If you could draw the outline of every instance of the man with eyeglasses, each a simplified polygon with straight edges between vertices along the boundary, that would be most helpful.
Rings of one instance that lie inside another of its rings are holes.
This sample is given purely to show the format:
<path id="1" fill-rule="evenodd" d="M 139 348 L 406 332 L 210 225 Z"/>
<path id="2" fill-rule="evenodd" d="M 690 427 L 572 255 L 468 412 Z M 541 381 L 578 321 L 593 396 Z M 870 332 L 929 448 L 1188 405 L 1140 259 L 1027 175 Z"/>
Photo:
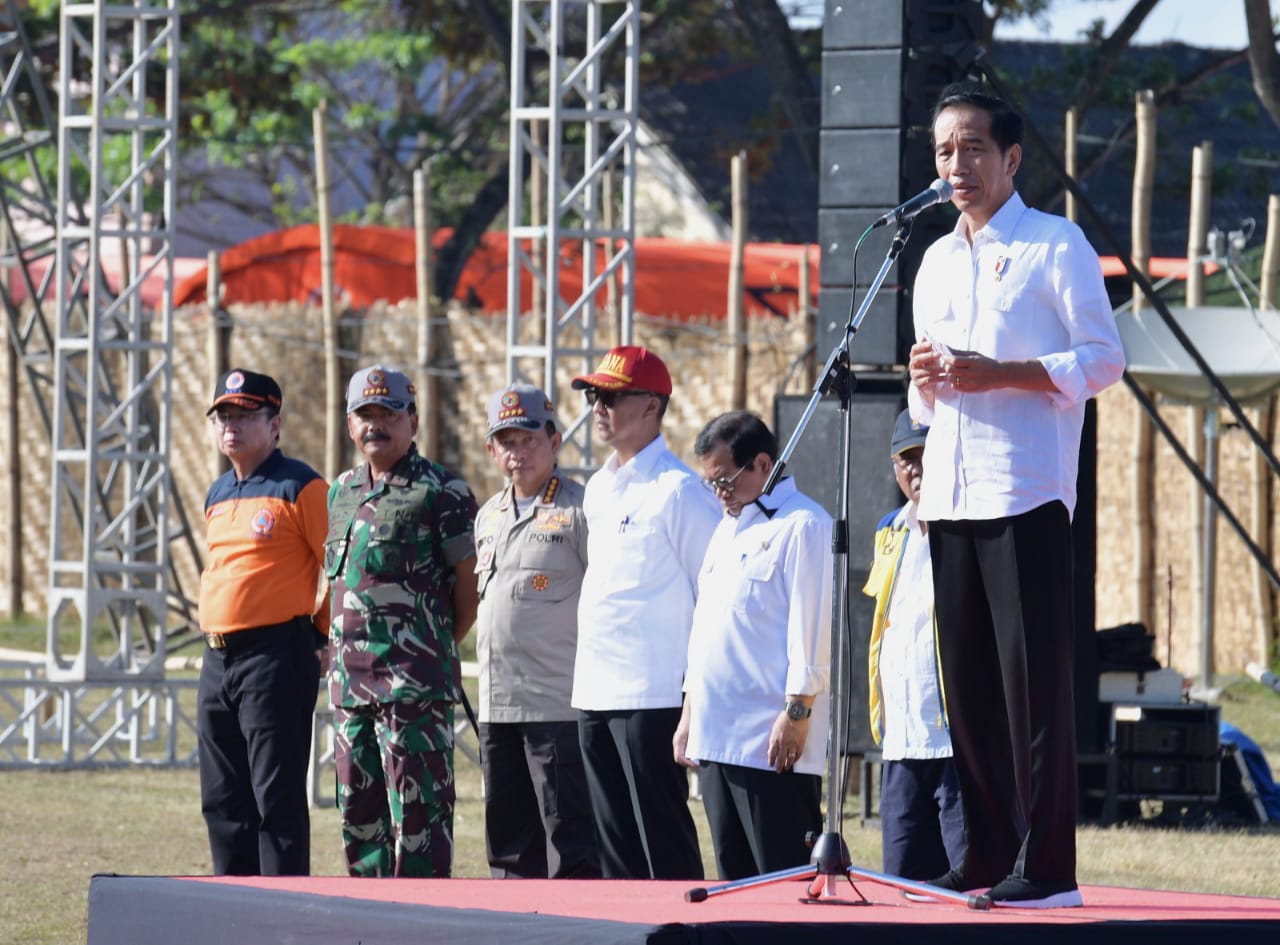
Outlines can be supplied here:
<path id="1" fill-rule="evenodd" d="M 889 451 L 897 484 L 908 502 L 884 516 L 876 528 L 873 563 L 862 592 L 876 599 L 868 650 L 870 730 L 882 753 L 881 788 L 882 869 L 887 874 L 923 881 L 961 867 L 965 851 L 963 810 L 943 701 L 935 642 L 933 579 L 926 523 L 919 520 L 918 507 L 928 426 L 914 422 L 906 409 L 896 419 Z"/>
<path id="2" fill-rule="evenodd" d="M 577 606 L 587 562 L 587 524 L 582 508 L 583 486 L 559 472 L 555 458 L 561 443 L 552 403 L 543 391 L 529 384 L 513 384 L 493 394 L 488 403 L 487 452 L 509 485 L 483 505 L 476 520 L 476 566 L 480 597 L 476 651 L 480 669 L 479 736 L 484 784 L 486 854 L 494 877 L 585 878 L 600 874 L 575 712 L 570 703 L 577 636 Z"/>
<path id="3" fill-rule="evenodd" d="M 348 433 L 365 462 L 341 474 L 328 490 L 329 530 L 325 545 L 325 571 L 332 584 L 332 663 L 329 692 L 335 715 L 335 756 L 344 853 L 351 876 L 448 877 L 452 867 L 454 705 L 461 698 L 458 644 L 471 629 L 477 609 L 473 530 L 477 503 L 463 479 L 419 454 L 413 441 L 418 427 L 415 387 L 404 373 L 376 364 L 354 373 L 347 391 Z"/>
<path id="4" fill-rule="evenodd" d="M 720 877 L 728 880 L 804 865 L 811 856 L 805 835 L 822 831 L 820 796 L 827 749 L 832 577 L 831 516 L 784 476 L 768 495 L 762 492 L 777 459 L 777 440 L 759 417 L 743 410 L 718 415 L 699 433 L 694 446 L 708 488 L 725 510 L 708 548 L 699 577 L 697 602 L 689 644 L 683 713 L 671 746 L 676 763 L 698 769 Z"/>
<path id="5" fill-rule="evenodd" d="M 579 710 L 579 729 L 603 872 L 606 878 L 702 879 L 703 870 L 696 831 L 688 806 L 688 775 L 671 757 L 671 741 L 680 717 L 687 646 L 696 595 L 696 578 L 708 543 L 720 516 L 716 501 L 695 476 L 668 448 L 660 428 L 673 388 L 663 360 L 642 346 L 619 346 L 607 352 L 594 372 L 572 379 L 591 405 L 595 432 L 614 451 L 586 485 L 584 508 L 589 528 L 588 565 L 578 608 L 578 644 L 571 704 Z"/>
<path id="6" fill-rule="evenodd" d="M 200 583 L 199 620 L 206 641 L 198 687 L 197 724 L 202 810 L 209 836 L 215 875 L 308 875 L 310 828 L 306 780 L 320 673 L 319 651 L 329 616 L 321 589 L 321 566 L 326 528 L 325 482 L 315 470 L 279 451 L 282 391 L 272 377 L 236 368 L 221 375 L 208 413 L 219 448 L 232 468 L 214 481 L 205 500 L 208 558 Z"/>

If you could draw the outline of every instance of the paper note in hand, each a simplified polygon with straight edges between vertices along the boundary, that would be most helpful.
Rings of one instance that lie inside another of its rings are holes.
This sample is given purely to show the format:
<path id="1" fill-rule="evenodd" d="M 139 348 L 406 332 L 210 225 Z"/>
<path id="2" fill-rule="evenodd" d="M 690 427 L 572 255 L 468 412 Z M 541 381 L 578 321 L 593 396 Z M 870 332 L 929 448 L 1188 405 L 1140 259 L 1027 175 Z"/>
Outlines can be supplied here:
<path id="1" fill-rule="evenodd" d="M 924 334 L 925 340 L 930 344 L 934 351 L 943 361 L 946 367 L 954 358 L 954 354 L 948 346 L 940 341 L 927 330 Z"/>

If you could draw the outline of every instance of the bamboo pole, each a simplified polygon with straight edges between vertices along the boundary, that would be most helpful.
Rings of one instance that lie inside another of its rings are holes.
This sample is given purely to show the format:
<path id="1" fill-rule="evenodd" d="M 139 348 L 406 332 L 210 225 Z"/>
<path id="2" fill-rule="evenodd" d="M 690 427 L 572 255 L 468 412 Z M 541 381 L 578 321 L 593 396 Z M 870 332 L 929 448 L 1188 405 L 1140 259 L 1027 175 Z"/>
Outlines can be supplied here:
<path id="1" fill-rule="evenodd" d="M 1252 501 L 1251 534 L 1258 545 L 1273 562 L 1276 556 L 1270 471 L 1262 451 L 1254 450 L 1250 473 Z M 1272 194 L 1268 200 L 1267 223 L 1261 269 L 1259 307 L 1272 310 L 1276 308 L 1278 283 L 1280 279 L 1280 195 Z M 1253 567 L 1254 596 L 1258 614 L 1253 650 L 1256 660 L 1265 663 L 1275 651 L 1274 644 L 1277 639 L 1276 618 L 1276 593 L 1262 569 L 1255 563 Z M 1276 398 L 1273 394 L 1258 412 L 1256 427 L 1269 443 L 1275 443 L 1276 423 Z"/>
<path id="2" fill-rule="evenodd" d="M 1204 141 L 1193 150 L 1187 261 L 1186 306 L 1192 308 L 1202 305 L 1204 297 L 1204 265 L 1202 261 L 1207 252 L 1207 235 L 1211 205 L 1212 141 Z M 1192 619 L 1205 613 L 1211 602 L 1207 601 L 1206 570 L 1200 551 L 1204 546 L 1206 519 L 1204 506 L 1205 498 L 1194 484 L 1190 491 L 1190 537 L 1191 561 Z M 1188 409 L 1186 432 L 1187 452 L 1198 466 L 1205 469 L 1206 455 L 1204 432 L 1206 413 L 1204 408 L 1192 407 Z M 1204 638 L 1209 631 L 1202 620 L 1192 638 L 1200 640 L 1197 650 L 1203 654 L 1199 662 L 1205 663 Z M 1212 674 L 1212 666 L 1200 665 L 1201 678 L 1207 680 Z"/>
<path id="3" fill-rule="evenodd" d="M 316 183 L 320 241 L 325 382 L 325 435 L 324 470 L 326 478 L 331 481 L 336 478 L 344 464 L 342 437 L 345 432 L 345 423 L 339 424 L 339 418 L 345 418 L 345 406 L 341 376 L 337 318 L 334 294 L 334 252 L 331 216 L 326 117 L 327 105 L 323 99 L 313 113 Z"/>
<path id="4" fill-rule="evenodd" d="M 215 391 L 218 379 L 229 369 L 229 346 L 226 342 L 227 335 L 220 323 L 222 284 L 219 254 L 215 249 L 207 252 L 206 283 L 206 302 L 209 312 L 208 335 L 206 341 L 209 374 L 208 391 Z M 212 442 L 209 457 L 210 480 L 216 479 L 228 466 L 215 437 Z"/>
<path id="5" fill-rule="evenodd" d="M 1079 117 L 1079 111 L 1075 106 L 1067 109 L 1064 122 L 1064 167 L 1069 178 L 1075 182 L 1077 176 L 1078 154 L 1077 144 Z M 1065 194 L 1064 212 L 1067 219 L 1076 222 L 1078 213 L 1075 195 L 1069 190 Z"/>
<path id="6" fill-rule="evenodd" d="M 1280 195 L 1272 194 L 1269 198 L 1267 216 L 1267 222 L 1260 278 L 1260 307 L 1273 310 L 1276 308 L 1278 289 L 1280 285 Z"/>
<path id="7" fill-rule="evenodd" d="M 806 243 L 801 247 L 798 287 L 798 317 L 803 319 L 804 328 L 805 366 L 805 379 L 806 387 L 810 387 L 816 382 L 817 362 L 817 309 L 811 302 L 811 244 Z"/>
<path id="8" fill-rule="evenodd" d="M 12 620 L 25 612 L 24 599 L 22 477 L 22 455 L 20 435 L 19 378 L 21 363 L 17 342 L 12 332 L 5 332 L 6 360 L 6 419 L 5 426 L 7 470 L 6 483 L 6 558 L 8 583 L 7 612 Z M 0 256 L 4 256 L 2 276 L 8 288 L 10 267 L 8 228 L 0 228 Z"/>
<path id="9" fill-rule="evenodd" d="M 438 380 L 432 365 L 435 354 L 434 328 L 432 323 L 433 285 L 432 230 L 429 171 L 425 166 L 416 169 L 413 176 L 416 284 L 417 288 L 417 370 L 418 406 L 423 455 L 437 459 L 440 454 L 440 407 L 438 395 Z"/>
<path id="10" fill-rule="evenodd" d="M 1155 529 L 1152 513 L 1155 473 L 1154 450 L 1154 425 L 1144 412 L 1138 410 L 1134 433 L 1133 474 L 1135 526 L 1133 541 L 1135 573 L 1133 606 L 1136 620 L 1148 627 L 1152 626 L 1154 602 L 1153 592 Z M 1149 275 L 1151 248 L 1150 234 L 1156 152 L 1156 110 L 1153 91 L 1143 90 L 1135 94 L 1136 148 L 1132 205 L 1132 228 L 1133 264 L 1138 270 Z M 1133 305 L 1136 312 L 1144 299 L 1136 282 L 1133 287 Z"/>
<path id="11" fill-rule="evenodd" d="M 732 408 L 745 409 L 747 399 L 747 354 L 743 297 L 745 245 L 748 226 L 747 160 L 745 151 L 740 151 L 731 159 L 732 205 L 732 242 L 728 285 L 727 330 L 729 342 L 729 374 Z"/>
<path id="12" fill-rule="evenodd" d="M 612 333 L 613 345 L 620 345 L 622 334 L 620 296 L 621 292 L 620 277 L 620 268 L 615 268 L 606 281 L 606 308 Z M 613 231 L 616 224 L 615 192 L 616 173 L 613 163 L 604 172 L 602 183 L 603 220 L 604 228 L 608 231 Z M 618 251 L 617 241 L 610 237 L 608 241 L 609 251 L 606 265 Z"/>
<path id="13" fill-rule="evenodd" d="M 530 130 L 532 138 L 532 165 L 529 179 L 530 213 L 531 230 L 536 234 L 544 224 L 545 216 L 547 182 L 544 163 L 540 157 L 546 147 L 547 127 L 543 120 L 531 120 Z M 547 317 L 545 307 L 545 285 L 538 277 L 531 279 L 531 316 L 529 320 L 533 345 L 543 344 L 547 339 Z M 544 262 L 547 248 L 541 235 L 533 235 L 530 242 L 531 271 L 536 274 L 544 274 Z M 555 392 L 548 391 L 549 396 L 555 397 Z"/>
<path id="14" fill-rule="evenodd" d="M 24 614 L 23 524 L 22 495 L 22 454 L 20 436 L 19 395 L 19 381 L 20 361 L 16 342 L 10 332 L 6 332 L 6 433 L 7 483 L 6 510 L 8 593 L 8 613 L 11 619 Z"/>

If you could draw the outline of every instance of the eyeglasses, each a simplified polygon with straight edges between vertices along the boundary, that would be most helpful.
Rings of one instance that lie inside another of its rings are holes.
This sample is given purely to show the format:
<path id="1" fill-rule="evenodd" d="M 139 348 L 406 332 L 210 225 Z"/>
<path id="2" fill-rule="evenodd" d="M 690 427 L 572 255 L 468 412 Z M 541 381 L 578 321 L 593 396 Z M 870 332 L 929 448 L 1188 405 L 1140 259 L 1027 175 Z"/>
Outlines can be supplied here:
<path id="1" fill-rule="evenodd" d="M 636 390 L 614 391 L 604 391 L 594 388 L 586 388 L 584 394 L 588 405 L 593 406 L 599 403 L 607 409 L 612 410 L 620 399 L 635 396 L 654 396 L 649 391 Z"/>
<path id="2" fill-rule="evenodd" d="M 258 410 L 241 412 L 219 412 L 209 416 L 209 422 L 217 428 L 222 429 L 232 426 L 237 426 L 249 423 L 266 413 L 266 408 L 259 408 Z"/>
<path id="3" fill-rule="evenodd" d="M 923 462 L 923 451 L 915 452 L 910 450 L 896 455 L 892 457 L 893 465 L 897 468 L 904 470 L 914 468 L 922 468 Z"/>
<path id="4" fill-rule="evenodd" d="M 749 466 L 742 466 L 731 477 L 721 477 L 714 479 L 702 479 L 703 484 L 714 492 L 728 494 L 733 492 L 738 478 Z"/>

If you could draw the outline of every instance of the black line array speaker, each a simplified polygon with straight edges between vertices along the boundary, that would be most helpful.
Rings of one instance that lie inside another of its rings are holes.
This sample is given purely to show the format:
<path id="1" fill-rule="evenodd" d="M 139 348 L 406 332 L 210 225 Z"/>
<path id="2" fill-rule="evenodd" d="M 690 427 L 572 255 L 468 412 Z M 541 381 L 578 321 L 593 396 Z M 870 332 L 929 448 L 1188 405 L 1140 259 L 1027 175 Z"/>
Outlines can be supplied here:
<path id="1" fill-rule="evenodd" d="M 826 0 L 823 34 L 822 125 L 820 136 L 819 239 L 821 248 L 818 342 L 820 353 L 836 346 L 861 296 L 885 258 L 893 227 L 880 228 L 863 243 L 855 269 L 852 252 L 859 235 L 881 214 L 926 188 L 936 178 L 929 139 L 929 115 L 941 89 L 965 76 L 977 53 L 982 24 L 981 0 Z M 934 210 L 917 217 L 911 237 L 865 317 L 849 349 L 853 364 L 904 365 L 911 340 L 910 286 L 925 248 L 954 225 L 950 211 Z"/>
<path id="2" fill-rule="evenodd" d="M 860 380 L 850 402 L 851 432 L 850 440 L 848 589 L 849 593 L 849 632 L 845 642 L 847 688 L 842 697 L 845 754 L 862 754 L 878 750 L 869 734 L 867 655 L 874 601 L 861 592 L 869 573 L 876 525 L 886 512 L 899 507 L 905 500 L 896 483 L 888 451 L 894 423 L 906 403 L 903 379 Z M 840 469 L 839 444 L 841 415 L 836 395 L 828 395 L 819 405 L 789 461 L 785 472 L 795 478 L 798 487 L 838 518 L 835 502 Z M 807 406 L 809 397 L 787 395 L 776 398 L 774 428 L 781 443 L 788 442 Z"/>

